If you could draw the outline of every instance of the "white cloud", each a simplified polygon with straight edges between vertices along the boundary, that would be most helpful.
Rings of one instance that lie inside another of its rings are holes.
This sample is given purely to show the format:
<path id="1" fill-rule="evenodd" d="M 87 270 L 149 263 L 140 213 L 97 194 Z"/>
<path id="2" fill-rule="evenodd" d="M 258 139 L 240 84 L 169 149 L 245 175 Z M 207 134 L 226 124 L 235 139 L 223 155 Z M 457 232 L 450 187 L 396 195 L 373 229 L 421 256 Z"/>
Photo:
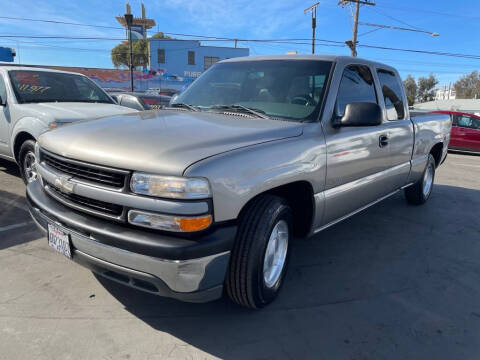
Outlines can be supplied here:
<path id="1" fill-rule="evenodd" d="M 309 18 L 304 15 L 302 5 L 296 2 L 286 0 L 280 1 L 263 0 L 249 1 L 231 0 L 233 1 L 213 0 L 208 1 L 200 0 L 171 0 L 169 1 L 157 1 L 157 5 L 175 14 L 178 21 L 183 23 L 188 22 L 191 28 L 195 28 L 201 30 L 203 34 L 210 34 L 214 35 L 229 34 L 238 36 L 263 37 L 269 37 L 279 33 L 292 32 L 302 29 L 308 29 L 310 25 Z"/>

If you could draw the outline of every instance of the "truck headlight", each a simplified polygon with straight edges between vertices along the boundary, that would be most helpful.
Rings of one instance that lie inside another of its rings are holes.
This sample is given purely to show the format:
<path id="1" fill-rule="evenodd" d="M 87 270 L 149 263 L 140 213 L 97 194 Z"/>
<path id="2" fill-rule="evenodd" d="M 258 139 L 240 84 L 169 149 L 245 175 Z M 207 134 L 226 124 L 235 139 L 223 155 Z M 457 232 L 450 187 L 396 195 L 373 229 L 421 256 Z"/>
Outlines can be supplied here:
<path id="1" fill-rule="evenodd" d="M 134 225 L 166 231 L 181 232 L 191 232 L 203 230 L 207 228 L 211 225 L 212 221 L 211 215 L 205 215 L 196 217 L 174 216 L 169 215 L 152 213 L 138 210 L 130 210 L 128 213 L 128 222 Z"/>
<path id="2" fill-rule="evenodd" d="M 209 183 L 206 179 L 200 178 L 188 178 L 180 177 L 155 175 L 137 172 L 133 174 L 130 183 L 130 187 L 133 192 L 139 194 L 157 197 L 184 199 L 203 199 L 211 196 L 211 192 Z"/>

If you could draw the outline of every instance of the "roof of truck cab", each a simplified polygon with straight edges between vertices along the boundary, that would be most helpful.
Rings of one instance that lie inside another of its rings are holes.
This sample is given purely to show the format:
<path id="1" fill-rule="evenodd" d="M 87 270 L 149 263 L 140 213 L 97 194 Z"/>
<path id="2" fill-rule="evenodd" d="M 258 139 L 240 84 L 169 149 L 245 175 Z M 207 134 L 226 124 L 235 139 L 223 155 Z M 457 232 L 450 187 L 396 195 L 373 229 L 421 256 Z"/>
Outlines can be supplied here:
<path id="1" fill-rule="evenodd" d="M 372 65 L 376 67 L 380 67 L 389 70 L 395 70 L 393 67 L 386 64 L 362 58 L 356 57 L 337 55 L 318 55 L 307 54 L 303 55 L 276 55 L 256 56 L 240 57 L 232 58 L 220 61 L 219 63 L 241 62 L 250 61 L 284 60 L 310 60 L 327 61 L 334 62 L 338 64 L 359 64 Z"/>

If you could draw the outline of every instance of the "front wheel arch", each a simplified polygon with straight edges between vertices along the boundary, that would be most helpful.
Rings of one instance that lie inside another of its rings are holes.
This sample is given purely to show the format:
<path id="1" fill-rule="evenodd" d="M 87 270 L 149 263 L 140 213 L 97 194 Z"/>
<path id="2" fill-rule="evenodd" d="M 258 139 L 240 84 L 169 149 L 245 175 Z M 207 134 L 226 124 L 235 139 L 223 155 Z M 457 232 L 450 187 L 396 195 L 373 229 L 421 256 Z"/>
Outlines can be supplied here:
<path id="1" fill-rule="evenodd" d="M 313 187 L 311 183 L 307 181 L 297 181 L 278 186 L 255 195 L 248 202 L 244 204 L 239 213 L 237 218 L 240 218 L 245 211 L 258 198 L 268 194 L 269 195 L 277 196 L 285 200 L 292 210 L 293 216 L 293 226 L 295 236 L 304 237 L 309 234 L 313 224 L 315 213 L 315 204 Z"/>
<path id="2" fill-rule="evenodd" d="M 14 157 L 18 165 L 19 161 L 19 156 L 20 150 L 24 142 L 28 140 L 36 141 L 35 137 L 30 134 L 30 133 L 23 131 L 16 135 L 14 142 L 13 151 L 13 153 Z"/>

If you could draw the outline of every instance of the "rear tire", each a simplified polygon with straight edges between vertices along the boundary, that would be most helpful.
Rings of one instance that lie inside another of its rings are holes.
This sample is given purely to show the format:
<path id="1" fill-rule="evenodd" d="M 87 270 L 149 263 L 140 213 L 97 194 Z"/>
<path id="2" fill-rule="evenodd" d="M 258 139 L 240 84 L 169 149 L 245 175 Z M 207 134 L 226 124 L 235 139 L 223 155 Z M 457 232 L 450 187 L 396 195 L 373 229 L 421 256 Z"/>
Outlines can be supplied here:
<path id="1" fill-rule="evenodd" d="M 26 185 L 31 182 L 37 179 L 36 161 L 35 150 L 35 140 L 27 140 L 21 145 L 18 157 L 18 162 L 20 170 L 21 175 L 23 180 Z"/>
<path id="2" fill-rule="evenodd" d="M 405 195 L 408 203 L 415 205 L 420 205 L 425 203 L 429 198 L 431 194 L 433 188 L 435 176 L 435 172 L 436 164 L 433 156 L 429 153 L 427 164 L 421 178 L 417 182 L 411 186 L 405 189 Z"/>
<path id="3" fill-rule="evenodd" d="M 276 297 L 283 283 L 288 263 L 293 231 L 292 224 L 292 212 L 285 200 L 277 196 L 266 194 L 255 199 L 241 215 L 237 236 L 231 257 L 225 285 L 226 291 L 231 300 L 244 307 L 255 309 L 261 308 L 273 301 Z"/>

